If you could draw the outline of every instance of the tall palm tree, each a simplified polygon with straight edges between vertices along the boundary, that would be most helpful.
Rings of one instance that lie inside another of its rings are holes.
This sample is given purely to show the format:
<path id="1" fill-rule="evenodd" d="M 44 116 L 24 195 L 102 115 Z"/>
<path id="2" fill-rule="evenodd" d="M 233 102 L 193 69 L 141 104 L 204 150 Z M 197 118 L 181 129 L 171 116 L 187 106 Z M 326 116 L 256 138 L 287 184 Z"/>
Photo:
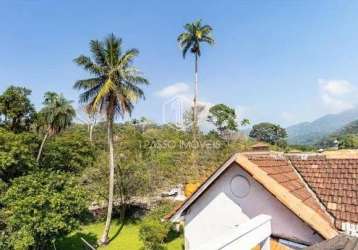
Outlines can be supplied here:
<path id="1" fill-rule="evenodd" d="M 43 101 L 44 106 L 39 113 L 39 126 L 45 128 L 45 135 L 42 141 L 37 157 L 37 162 L 39 162 L 43 149 L 45 143 L 48 137 L 52 136 L 59 133 L 63 130 L 70 126 L 74 117 L 76 113 L 71 104 L 71 101 L 66 100 L 62 94 L 60 95 L 56 93 L 52 92 L 46 92 L 44 96 L 44 103 Z"/>
<path id="2" fill-rule="evenodd" d="M 189 50 L 190 48 L 190 52 L 194 54 L 195 58 L 195 83 L 193 103 L 193 137 L 196 141 L 196 134 L 198 129 L 197 125 L 198 119 L 197 105 L 198 87 L 198 60 L 201 55 L 201 46 L 200 48 L 201 43 L 206 43 L 210 45 L 214 45 L 214 40 L 212 36 L 212 27 L 208 25 L 202 25 L 201 20 L 198 20 L 191 23 L 184 24 L 185 31 L 178 36 L 177 41 L 182 51 L 183 59 Z"/>
<path id="3" fill-rule="evenodd" d="M 139 52 L 137 49 L 132 49 L 122 52 L 122 40 L 111 34 L 104 41 L 92 40 L 90 43 L 90 50 L 93 58 L 81 55 L 73 61 L 90 73 L 93 77 L 88 79 L 80 80 L 75 83 L 74 88 L 85 91 L 80 95 L 80 102 L 87 104 L 87 109 L 92 112 L 101 112 L 105 114 L 107 122 L 108 143 L 109 153 L 109 181 L 108 204 L 107 218 L 105 228 L 99 243 L 108 244 L 108 235 L 111 222 L 113 203 L 114 175 L 113 128 L 113 124 L 115 117 L 119 115 L 123 118 L 126 113 L 131 114 L 134 107 L 134 103 L 140 98 L 144 98 L 144 94 L 142 90 L 138 85 L 143 84 L 148 84 L 148 80 L 144 78 L 139 70 L 133 66 L 133 60 L 138 56 Z"/>

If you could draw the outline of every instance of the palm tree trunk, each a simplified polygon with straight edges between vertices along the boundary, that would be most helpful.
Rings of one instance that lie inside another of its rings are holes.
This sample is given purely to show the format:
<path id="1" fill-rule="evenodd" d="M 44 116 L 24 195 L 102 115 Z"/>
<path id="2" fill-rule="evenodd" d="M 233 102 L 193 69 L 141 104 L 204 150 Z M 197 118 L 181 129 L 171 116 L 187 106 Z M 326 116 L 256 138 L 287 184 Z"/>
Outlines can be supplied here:
<path id="1" fill-rule="evenodd" d="M 47 139 L 49 134 L 47 131 L 42 141 L 37 157 L 36 162 L 37 160 L 37 164 L 39 162 L 43 149 L 45 142 Z"/>
<path id="2" fill-rule="evenodd" d="M 89 138 L 91 145 L 93 141 L 93 133 L 94 125 L 95 124 L 91 123 L 89 129 Z"/>
<path id="3" fill-rule="evenodd" d="M 109 155 L 109 185 L 108 202 L 108 206 L 106 223 L 104 231 L 101 239 L 101 243 L 106 245 L 109 241 L 108 235 L 109 233 L 111 223 L 113 206 L 113 202 L 114 182 L 114 160 L 113 139 L 113 116 L 108 117 L 108 135 Z"/>
<path id="4" fill-rule="evenodd" d="M 194 142 L 196 142 L 198 129 L 197 127 L 198 125 L 198 120 L 197 105 L 198 87 L 198 56 L 199 55 L 195 54 L 195 85 L 193 103 L 193 138 Z"/>

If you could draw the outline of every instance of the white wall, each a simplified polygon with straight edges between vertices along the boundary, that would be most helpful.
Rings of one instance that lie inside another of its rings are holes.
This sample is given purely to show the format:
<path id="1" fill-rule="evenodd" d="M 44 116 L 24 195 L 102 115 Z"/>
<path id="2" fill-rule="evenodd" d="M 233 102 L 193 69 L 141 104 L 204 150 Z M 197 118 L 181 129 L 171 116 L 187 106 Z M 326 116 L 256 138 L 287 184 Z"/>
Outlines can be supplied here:
<path id="1" fill-rule="evenodd" d="M 235 163 L 227 169 L 196 201 L 187 211 L 185 218 L 185 231 L 186 249 L 194 249 L 199 246 L 230 229 L 258 215 L 264 214 L 272 216 L 272 233 L 276 235 L 281 235 L 290 238 L 295 238 L 306 242 L 315 243 L 323 240 L 319 235 L 315 234 L 313 230 L 280 202 L 241 168 Z M 239 198 L 232 193 L 230 186 L 232 178 L 238 175 L 241 175 L 247 178 L 250 184 L 250 190 L 247 196 Z"/>

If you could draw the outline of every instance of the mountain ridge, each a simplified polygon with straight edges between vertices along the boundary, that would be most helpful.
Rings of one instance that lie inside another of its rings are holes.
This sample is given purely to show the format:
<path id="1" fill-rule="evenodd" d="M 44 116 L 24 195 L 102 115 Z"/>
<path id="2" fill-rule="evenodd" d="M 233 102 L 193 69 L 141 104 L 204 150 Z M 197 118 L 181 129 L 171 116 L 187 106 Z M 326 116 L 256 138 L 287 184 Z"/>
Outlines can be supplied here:
<path id="1" fill-rule="evenodd" d="M 312 145 L 316 143 L 328 135 L 342 128 L 346 125 L 353 121 L 358 120 L 358 107 L 348 110 L 335 114 L 328 114 L 321 117 L 311 122 L 304 122 L 294 125 L 287 127 L 288 139 L 288 144 L 293 144 Z"/>

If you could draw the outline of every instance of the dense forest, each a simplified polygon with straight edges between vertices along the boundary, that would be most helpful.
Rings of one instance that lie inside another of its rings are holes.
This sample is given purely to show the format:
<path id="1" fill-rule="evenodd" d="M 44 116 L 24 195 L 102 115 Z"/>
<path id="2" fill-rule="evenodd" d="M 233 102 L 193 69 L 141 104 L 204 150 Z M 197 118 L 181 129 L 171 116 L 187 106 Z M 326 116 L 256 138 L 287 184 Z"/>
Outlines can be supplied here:
<path id="1" fill-rule="evenodd" d="M 21 87 L 11 86 L 0 95 L 0 112 L 1 116 L 0 139 L 0 249 L 45 249 L 56 240 L 71 232 L 88 219 L 88 207 L 94 202 L 105 203 L 108 195 L 108 151 L 106 122 L 100 121 L 94 124 L 89 116 L 88 123 L 75 123 L 75 113 L 70 102 L 60 94 L 49 92 L 45 94 L 42 109 L 37 112 L 30 100 L 31 90 Z M 218 129 L 206 134 L 201 132 L 197 133 L 198 143 L 192 143 L 192 129 L 180 129 L 172 124 L 159 125 L 144 118 L 113 124 L 115 168 L 114 200 L 127 204 L 134 197 L 148 197 L 157 195 L 179 184 L 194 183 L 200 182 L 221 162 L 234 152 L 247 149 L 254 141 L 238 134 L 229 138 L 227 131 L 215 118 L 215 111 L 210 119 L 217 122 Z"/>
<path id="2" fill-rule="evenodd" d="M 45 92 L 41 109 L 37 111 L 31 101 L 31 90 L 24 87 L 10 86 L 0 95 L 0 250 L 24 249 L 42 250 L 47 249 L 79 249 L 66 241 L 83 225 L 100 220 L 102 233 L 100 237 L 91 235 L 91 244 L 107 245 L 112 241 L 110 230 L 113 219 L 123 224 L 134 214 L 134 200 L 149 200 L 180 186 L 191 187 L 192 192 L 221 163 L 234 153 L 247 150 L 258 141 L 267 143 L 272 150 L 288 151 L 292 149 L 304 151 L 316 150 L 315 147 L 287 145 L 287 131 L 279 125 L 266 122 L 253 125 L 248 138 L 239 129 L 250 124 L 250 120 L 237 116 L 236 110 L 224 104 L 212 105 L 204 119 L 212 125 L 212 130 L 205 132 L 201 130 L 198 117 L 202 110 L 195 91 L 193 105 L 184 112 L 182 127 L 175 124 L 159 124 L 147 118 L 132 119 L 131 114 L 137 101 L 144 98 L 142 87 L 150 83 L 133 64 L 139 53 L 137 49 L 122 50 L 122 40 L 111 34 L 104 41 L 92 40 L 89 45 L 91 56 L 80 55 L 73 62 L 89 73 L 90 78 L 78 80 L 74 84 L 74 88 L 79 91 L 79 110 L 75 111 L 76 104 L 59 93 Z M 160 198 L 142 213 L 140 227 L 135 233 L 138 240 L 146 250 L 164 249 L 173 229 L 170 223 L 161 220 L 176 204 Z M 195 57 L 195 86 L 198 86 L 197 70 L 201 43 L 213 44 L 210 26 L 197 21 L 184 26 L 184 32 L 177 37 L 184 56 L 190 51 Z M 356 123 L 351 123 L 340 135 L 340 148 L 356 148 Z M 95 206 L 103 208 L 98 217 L 90 213 L 89 208 Z M 84 240 L 80 237 L 75 239 L 75 245 Z"/>

